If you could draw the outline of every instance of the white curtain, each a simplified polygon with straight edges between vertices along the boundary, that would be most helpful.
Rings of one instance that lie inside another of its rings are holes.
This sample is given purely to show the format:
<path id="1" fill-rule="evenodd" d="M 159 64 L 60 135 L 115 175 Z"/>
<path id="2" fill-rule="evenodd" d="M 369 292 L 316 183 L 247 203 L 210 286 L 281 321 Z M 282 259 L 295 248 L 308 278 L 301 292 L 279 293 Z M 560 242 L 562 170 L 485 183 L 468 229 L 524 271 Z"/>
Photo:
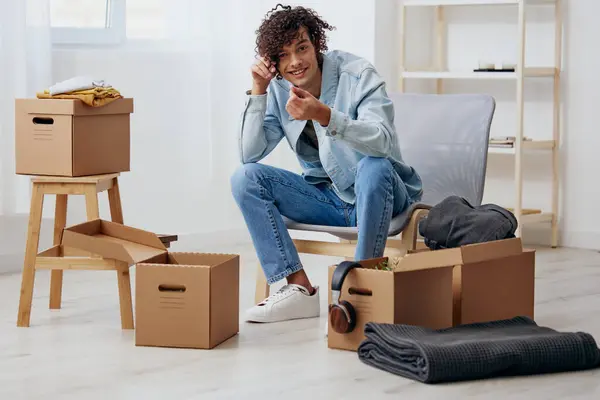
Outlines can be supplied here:
<path id="1" fill-rule="evenodd" d="M 28 181 L 26 177 L 16 176 L 14 164 L 14 99 L 21 97 L 32 97 L 39 88 L 48 86 L 52 78 L 51 70 L 52 63 L 48 0 L 6 0 L 0 2 L 0 215 L 13 215 L 20 209 L 28 207 Z"/>

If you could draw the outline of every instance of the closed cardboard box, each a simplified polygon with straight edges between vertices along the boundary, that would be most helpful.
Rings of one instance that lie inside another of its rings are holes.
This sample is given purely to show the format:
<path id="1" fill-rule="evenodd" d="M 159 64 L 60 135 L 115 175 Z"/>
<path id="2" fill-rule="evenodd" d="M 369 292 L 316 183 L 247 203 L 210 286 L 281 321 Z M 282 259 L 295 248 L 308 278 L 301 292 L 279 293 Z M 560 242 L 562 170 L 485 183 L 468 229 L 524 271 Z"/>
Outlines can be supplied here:
<path id="1" fill-rule="evenodd" d="M 211 349 L 239 332 L 239 257 L 233 255 L 173 252 L 168 254 L 164 254 L 148 262 L 136 264 L 136 324 L 135 341 L 137 346 L 154 346 Z"/>
<path id="2" fill-rule="evenodd" d="M 104 258 L 122 261 L 130 265 L 136 265 L 135 314 L 135 345 L 150 346 L 199 348 L 210 349 L 236 335 L 239 330 L 239 254 L 217 254 L 169 252 L 156 234 L 105 220 L 98 219 L 64 228 L 61 245 L 100 255 Z"/>
<path id="3" fill-rule="evenodd" d="M 16 173 L 27 175 L 82 176 L 130 171 L 130 115 L 133 111 L 133 98 L 122 98 L 101 107 L 89 107 L 79 100 L 63 99 L 17 99 L 15 105 L 15 129 Z"/>
<path id="4" fill-rule="evenodd" d="M 400 258 L 388 259 L 387 257 L 361 261 L 361 268 L 355 268 L 348 273 L 342 287 L 340 300 L 349 301 L 355 308 L 357 315 L 356 328 L 346 335 L 335 332 L 328 321 L 328 347 L 355 351 L 364 339 L 364 327 L 367 322 L 416 325 L 434 329 L 441 329 L 461 324 L 511 318 L 517 315 L 534 317 L 535 251 L 523 249 L 520 238 L 464 246 L 459 248 L 431 251 L 427 249 L 415 251 Z M 395 266 L 393 271 L 381 270 L 382 261 Z M 329 269 L 329 287 L 331 287 L 331 278 L 336 265 Z M 329 304 L 333 300 L 329 292 Z"/>

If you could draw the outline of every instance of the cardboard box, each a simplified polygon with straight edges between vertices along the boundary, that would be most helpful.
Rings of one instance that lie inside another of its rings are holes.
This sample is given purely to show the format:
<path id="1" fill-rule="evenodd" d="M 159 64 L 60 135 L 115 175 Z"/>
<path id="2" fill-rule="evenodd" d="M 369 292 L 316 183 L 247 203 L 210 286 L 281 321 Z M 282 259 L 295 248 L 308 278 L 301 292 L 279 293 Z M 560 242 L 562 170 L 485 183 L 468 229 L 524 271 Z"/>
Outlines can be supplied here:
<path id="1" fill-rule="evenodd" d="M 239 257 L 234 255 L 172 252 L 155 258 L 148 262 L 137 264 L 136 275 L 136 326 L 135 341 L 137 346 L 154 346 L 210 349 L 237 334 L 239 330 Z"/>
<path id="2" fill-rule="evenodd" d="M 79 100 L 61 99 L 17 99 L 15 105 L 15 129 L 16 173 L 28 175 L 85 176 L 130 171 L 130 115 L 133 111 L 133 98 L 122 98 L 101 107 L 91 107 Z"/>
<path id="3" fill-rule="evenodd" d="M 135 344 L 141 346 L 181 347 L 211 349 L 239 333 L 239 255 L 219 254 L 168 252 L 159 238 L 153 233 L 99 219 L 65 228 L 61 244 L 100 255 L 105 258 L 114 259 L 137 265 L 135 297 L 136 323 Z"/>
<path id="4" fill-rule="evenodd" d="M 341 334 L 334 331 L 328 321 L 328 347 L 355 351 L 364 339 L 364 327 L 367 322 L 416 325 L 434 329 L 441 329 L 461 324 L 511 318 L 517 315 L 534 317 L 535 250 L 523 250 L 520 238 L 516 238 L 464 246 L 459 248 L 432 251 L 427 249 L 415 251 L 400 258 L 390 259 L 386 257 L 362 261 L 361 267 L 350 271 L 343 284 L 340 300 L 348 300 L 354 307 L 357 314 L 357 325 L 351 333 Z M 394 272 L 375 268 L 382 260 L 395 265 Z M 335 264 L 329 268 L 329 288 Z M 331 303 L 331 291 L 327 300 Z"/>

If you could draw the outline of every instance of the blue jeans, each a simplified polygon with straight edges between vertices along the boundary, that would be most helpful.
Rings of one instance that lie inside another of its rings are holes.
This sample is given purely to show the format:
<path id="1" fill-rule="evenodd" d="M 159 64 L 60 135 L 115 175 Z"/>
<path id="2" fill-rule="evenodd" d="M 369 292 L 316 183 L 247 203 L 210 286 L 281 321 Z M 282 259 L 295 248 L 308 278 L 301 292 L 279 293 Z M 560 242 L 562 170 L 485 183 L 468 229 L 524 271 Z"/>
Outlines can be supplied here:
<path id="1" fill-rule="evenodd" d="M 359 162 L 355 182 L 356 203 L 352 204 L 342 201 L 327 183 L 314 185 L 306 182 L 302 176 L 289 171 L 258 163 L 250 163 L 241 165 L 231 178 L 232 193 L 243 215 L 264 273 L 269 284 L 276 282 L 301 269 L 302 265 L 299 256 L 282 218 L 283 216 L 300 223 L 332 226 L 359 227 L 355 259 L 361 260 L 383 256 L 389 225 L 392 217 L 404 211 L 411 203 L 404 184 L 400 179 L 389 161 L 385 158 L 365 157 Z"/>

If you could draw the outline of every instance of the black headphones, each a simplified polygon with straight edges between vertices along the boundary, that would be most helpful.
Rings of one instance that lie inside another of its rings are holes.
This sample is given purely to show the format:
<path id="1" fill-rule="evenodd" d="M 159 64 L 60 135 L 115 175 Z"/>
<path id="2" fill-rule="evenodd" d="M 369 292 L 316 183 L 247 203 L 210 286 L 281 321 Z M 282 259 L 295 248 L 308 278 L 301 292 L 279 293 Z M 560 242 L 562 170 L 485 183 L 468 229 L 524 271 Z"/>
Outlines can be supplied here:
<path id="1" fill-rule="evenodd" d="M 356 327 L 356 312 L 352 305 L 347 301 L 339 301 L 343 284 L 345 278 L 351 269 L 362 267 L 358 262 L 343 261 L 337 266 L 332 275 L 331 286 L 332 304 L 329 305 L 329 319 L 332 327 L 335 332 L 342 334 L 351 332 Z"/>

